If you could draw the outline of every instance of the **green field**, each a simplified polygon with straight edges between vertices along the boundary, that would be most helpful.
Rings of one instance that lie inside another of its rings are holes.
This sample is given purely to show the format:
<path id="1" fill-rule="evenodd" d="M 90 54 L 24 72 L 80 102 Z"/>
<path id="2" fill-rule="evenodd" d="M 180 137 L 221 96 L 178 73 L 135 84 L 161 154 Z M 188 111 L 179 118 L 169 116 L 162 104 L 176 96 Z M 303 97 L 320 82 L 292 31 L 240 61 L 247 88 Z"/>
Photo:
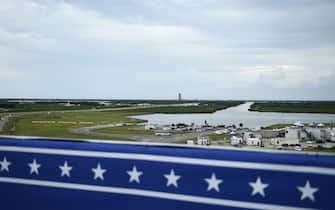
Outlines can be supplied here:
<path id="1" fill-rule="evenodd" d="M 280 112 L 299 113 L 328 113 L 335 114 L 335 102 L 262 102 L 258 102 L 251 105 L 249 111 L 268 112 Z"/>
<path id="2" fill-rule="evenodd" d="M 221 102 L 217 101 L 219 102 L 206 102 L 208 103 L 203 102 L 197 106 L 170 106 L 164 107 L 142 108 L 130 110 L 127 110 L 131 113 L 138 114 L 144 114 L 161 113 L 168 114 L 189 113 L 212 113 L 216 111 L 239 105 L 243 103 L 244 102 L 236 101 L 229 101 Z"/>
<path id="3" fill-rule="evenodd" d="M 50 111 L 73 110 L 99 109 L 108 108 L 115 108 L 135 106 L 140 103 L 144 104 L 161 105 L 169 106 L 169 104 L 194 103 L 198 103 L 201 105 L 198 107 L 167 107 L 165 110 L 163 109 L 152 110 L 150 113 L 203 113 L 213 112 L 217 110 L 228 108 L 228 107 L 238 105 L 242 103 L 241 101 L 187 101 L 161 100 L 109 100 L 110 104 L 106 106 L 93 101 L 72 101 L 70 104 L 74 106 L 64 106 L 64 104 L 68 102 L 64 100 L 56 102 L 40 102 L 42 101 L 31 102 L 27 101 L 23 102 L 9 102 L 4 99 L 0 99 L 0 113 L 19 112 L 33 112 Z M 142 111 L 146 112 L 146 109 L 142 110 Z"/>
<path id="4" fill-rule="evenodd" d="M 263 129 L 279 129 L 287 127 L 293 124 L 274 124 L 269 126 L 263 127 L 261 128 Z"/>
<path id="5" fill-rule="evenodd" d="M 228 140 L 228 135 L 226 134 L 209 134 L 208 136 L 211 141 L 226 140 Z"/>
<path id="6" fill-rule="evenodd" d="M 74 128 L 83 127 L 89 125 L 79 124 L 82 122 L 87 122 L 91 125 L 98 124 L 121 123 L 134 123 L 145 122 L 142 120 L 127 117 L 133 115 L 159 113 L 196 113 L 211 112 L 240 104 L 241 102 L 233 102 L 229 101 L 225 102 L 220 102 L 207 102 L 198 106 L 177 106 L 142 108 L 125 110 L 111 111 L 92 111 L 70 112 L 54 112 L 50 114 L 44 113 L 43 114 L 39 113 L 13 117 L 10 117 L 3 130 L 0 134 L 7 135 L 19 135 L 34 136 L 53 137 L 76 138 L 96 138 L 91 136 L 81 135 L 70 133 L 69 129 Z M 153 135 L 154 131 L 137 130 L 130 126 L 131 127 L 119 127 L 107 128 L 95 130 L 96 131 L 104 133 L 124 134 Z M 95 137 L 101 139 L 101 137 Z"/>
<path id="7" fill-rule="evenodd" d="M 65 107 L 63 103 L 44 103 L 46 102 L 40 103 L 16 103 L 0 102 L 0 113 L 13 112 L 11 113 L 18 112 L 31 112 L 52 111 L 73 110 L 98 109 L 107 108 L 114 108 L 127 107 L 127 105 L 111 105 L 107 107 L 102 105 L 97 104 L 99 103 L 88 102 L 76 103 L 70 103 L 74 105 L 75 106 L 66 106 Z"/>
<path id="8" fill-rule="evenodd" d="M 86 125 L 74 124 L 61 124 L 57 122 L 92 122 L 95 124 L 104 124 L 116 122 L 127 122 L 131 123 L 142 122 L 144 121 L 136 119 L 126 117 L 130 114 L 122 111 L 111 111 L 109 112 L 87 112 L 65 113 L 60 113 L 54 114 L 52 118 L 46 114 L 37 114 L 25 115 L 21 117 L 9 118 L 9 119 L 4 128 L 4 131 L 0 134 L 9 135 L 21 135 L 34 136 L 53 137 L 76 138 L 89 138 L 85 135 L 71 134 L 68 129 L 79 127 L 85 126 Z M 35 123 L 31 123 L 34 121 L 55 121 L 55 123 Z M 100 139 L 101 137 L 97 137 Z"/>

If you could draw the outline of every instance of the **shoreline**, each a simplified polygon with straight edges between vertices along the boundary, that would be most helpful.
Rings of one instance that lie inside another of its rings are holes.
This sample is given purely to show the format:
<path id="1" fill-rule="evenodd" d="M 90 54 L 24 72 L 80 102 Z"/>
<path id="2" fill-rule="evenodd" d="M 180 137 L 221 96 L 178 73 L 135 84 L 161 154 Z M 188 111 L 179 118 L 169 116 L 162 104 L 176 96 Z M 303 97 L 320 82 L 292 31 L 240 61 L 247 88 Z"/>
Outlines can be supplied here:
<path id="1" fill-rule="evenodd" d="M 334 114 L 335 116 L 335 112 L 314 112 L 312 111 L 308 112 L 304 112 L 290 111 L 268 110 L 260 110 L 252 109 L 248 109 L 248 111 L 253 112 L 271 113 L 282 113 L 297 114 Z"/>

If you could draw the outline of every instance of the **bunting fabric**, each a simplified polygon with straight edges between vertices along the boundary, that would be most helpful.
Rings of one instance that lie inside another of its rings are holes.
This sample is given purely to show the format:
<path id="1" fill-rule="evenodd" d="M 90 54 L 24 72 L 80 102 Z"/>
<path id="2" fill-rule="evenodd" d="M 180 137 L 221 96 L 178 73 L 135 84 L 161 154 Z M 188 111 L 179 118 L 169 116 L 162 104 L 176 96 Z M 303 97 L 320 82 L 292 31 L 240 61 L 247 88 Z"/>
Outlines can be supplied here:
<path id="1" fill-rule="evenodd" d="M 0 137 L 0 210 L 87 210 L 134 209 L 186 209 L 292 209 L 334 209 L 333 198 L 335 194 L 335 156 L 301 152 L 281 152 L 265 150 L 258 151 L 245 149 L 236 149 L 149 144 L 113 143 L 93 141 L 73 141 L 58 139 Z"/>

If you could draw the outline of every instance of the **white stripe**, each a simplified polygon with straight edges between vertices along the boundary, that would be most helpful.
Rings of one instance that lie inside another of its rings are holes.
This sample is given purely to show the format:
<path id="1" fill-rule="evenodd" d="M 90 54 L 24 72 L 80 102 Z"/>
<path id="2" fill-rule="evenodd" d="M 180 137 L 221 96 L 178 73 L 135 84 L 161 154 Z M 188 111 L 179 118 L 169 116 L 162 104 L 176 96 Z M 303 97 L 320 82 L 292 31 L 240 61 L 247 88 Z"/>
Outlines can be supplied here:
<path id="1" fill-rule="evenodd" d="M 111 141 L 111 140 L 92 139 L 64 138 L 49 137 L 27 136 L 0 135 L 0 138 L 3 137 L 12 139 L 17 140 L 17 139 L 26 140 L 33 140 L 62 141 L 67 140 L 71 141 L 86 142 L 100 143 L 115 144 L 137 145 L 144 146 L 159 146 L 179 148 L 189 148 L 207 150 L 213 150 L 211 149 L 226 151 L 241 151 L 243 152 L 248 151 L 260 153 L 288 154 L 303 155 L 333 156 L 335 154 L 330 152 L 309 151 L 281 150 L 266 148 L 258 149 L 260 148 L 242 148 L 226 145 L 228 146 L 222 146 L 210 145 L 206 146 L 198 145 L 176 144 L 172 143 L 150 142 L 138 142 L 134 141 L 116 140 Z"/>
<path id="2" fill-rule="evenodd" d="M 319 167 L 309 166 L 291 165 L 277 164 L 249 162 L 233 161 L 218 160 L 204 159 L 194 158 L 180 157 L 157 155 L 130 153 L 101 152 L 95 151 L 68 150 L 60 149 L 36 148 L 27 147 L 7 146 L 0 146 L 0 151 L 20 152 L 33 153 L 48 154 L 59 155 L 80 156 L 87 157 L 110 158 L 121 159 L 140 160 L 162 162 L 185 164 L 202 165 L 220 167 L 240 168 L 245 169 L 255 169 L 262 170 L 283 171 L 290 172 L 307 173 L 318 174 L 331 175 L 335 175 L 335 169 L 333 168 Z"/>
<path id="3" fill-rule="evenodd" d="M 0 177 L 0 182 L 19 184 L 31 185 L 49 187 L 61 188 L 70 189 L 91 191 L 131 195 L 148 197 L 165 199 L 197 203 L 215 205 L 235 207 L 241 208 L 256 209 L 273 210 L 271 209 L 284 210 L 288 209 L 291 210 L 301 210 L 306 208 L 293 207 L 289 206 L 284 206 L 268 204 L 239 201 L 223 199 L 195 196 L 162 192 L 157 191 L 134 189 L 115 187 L 111 187 L 91 185 L 78 184 L 72 183 L 67 183 L 48 181 L 35 180 L 27 179 L 4 177 Z"/>

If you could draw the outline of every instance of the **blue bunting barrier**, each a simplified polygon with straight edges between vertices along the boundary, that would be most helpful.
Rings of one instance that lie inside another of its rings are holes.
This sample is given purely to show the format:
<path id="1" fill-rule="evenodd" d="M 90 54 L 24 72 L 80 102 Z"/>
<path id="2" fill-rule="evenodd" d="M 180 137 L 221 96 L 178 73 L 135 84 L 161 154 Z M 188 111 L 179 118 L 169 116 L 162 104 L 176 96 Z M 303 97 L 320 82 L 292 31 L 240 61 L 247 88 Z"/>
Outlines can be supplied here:
<path id="1" fill-rule="evenodd" d="M 334 209 L 333 198 L 335 194 L 335 156 L 312 153 L 281 152 L 265 150 L 261 151 L 199 147 L 121 143 L 110 143 L 94 141 L 76 141 L 36 138 L 0 137 L 0 210 L 85 210 L 136 209 L 193 209 L 330 209 Z"/>

